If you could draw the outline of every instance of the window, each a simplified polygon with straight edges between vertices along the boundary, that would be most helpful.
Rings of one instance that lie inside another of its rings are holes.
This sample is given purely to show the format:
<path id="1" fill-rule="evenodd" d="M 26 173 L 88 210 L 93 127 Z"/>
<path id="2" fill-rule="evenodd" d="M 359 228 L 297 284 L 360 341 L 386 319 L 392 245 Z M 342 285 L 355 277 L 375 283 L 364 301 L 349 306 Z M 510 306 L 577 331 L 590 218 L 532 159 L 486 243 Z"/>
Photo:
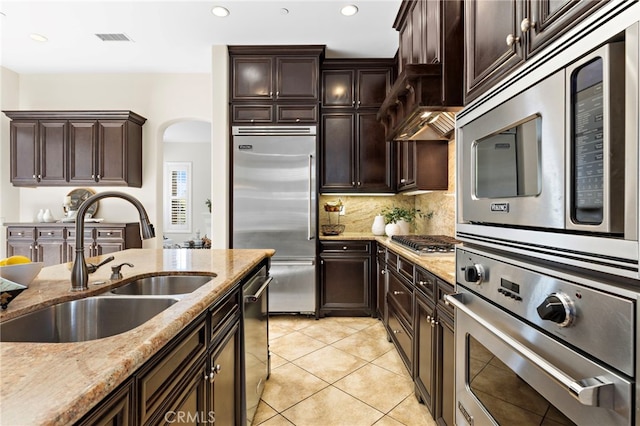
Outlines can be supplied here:
<path id="1" fill-rule="evenodd" d="M 192 181 L 191 162 L 165 162 L 164 167 L 164 194 L 166 202 L 164 204 L 164 232 L 185 233 L 190 233 L 192 224 L 192 202 L 191 195 Z"/>

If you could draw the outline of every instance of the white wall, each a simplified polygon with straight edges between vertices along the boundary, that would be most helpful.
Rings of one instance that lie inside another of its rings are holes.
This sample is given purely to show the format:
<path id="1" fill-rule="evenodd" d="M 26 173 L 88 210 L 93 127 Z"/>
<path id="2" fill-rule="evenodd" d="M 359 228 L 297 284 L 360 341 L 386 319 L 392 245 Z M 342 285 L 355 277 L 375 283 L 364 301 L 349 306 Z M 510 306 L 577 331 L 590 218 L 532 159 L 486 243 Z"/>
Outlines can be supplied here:
<path id="1" fill-rule="evenodd" d="M 192 232 L 188 233 L 165 233 L 166 237 L 172 239 L 175 244 L 179 244 L 191 238 L 198 230 L 202 238 L 206 233 L 210 238 L 211 234 L 211 220 L 205 220 L 210 217 L 208 208 L 205 203 L 206 200 L 211 198 L 211 142 L 176 142 L 168 143 L 164 142 L 164 153 L 165 161 L 191 162 L 192 168 Z"/>
<path id="2" fill-rule="evenodd" d="M 0 258 L 6 257 L 6 229 L 2 224 L 8 222 L 18 221 L 19 215 L 20 192 L 10 184 L 9 141 L 9 133 L 10 119 L 3 114 L 0 114 L 0 223 Z M 0 110 L 13 110 L 18 109 L 19 101 L 18 95 L 19 93 L 19 75 L 12 71 L 0 66 Z"/>
<path id="3" fill-rule="evenodd" d="M 140 199 L 161 236 L 162 228 L 162 189 L 161 174 L 163 158 L 162 136 L 166 127 L 175 122 L 191 119 L 207 121 L 212 120 L 212 77 L 208 74 L 44 74 L 40 75 L 19 75 L 18 102 L 9 104 L 13 110 L 131 110 L 147 118 L 143 131 L 143 188 L 95 187 L 95 191 L 114 190 L 126 192 Z M 63 197 L 74 187 L 58 187 L 22 188 L 17 190 L 19 206 L 18 215 L 12 215 L 13 209 L 5 208 L 5 192 L 11 194 L 11 199 L 15 200 L 14 191 L 8 190 L 8 152 L 8 119 L 2 118 L 2 173 L 0 217 L 25 222 L 33 221 L 39 208 L 50 208 L 57 218 L 61 217 Z M 101 201 L 97 216 L 111 222 L 138 221 L 136 209 L 121 200 L 106 199 Z M 162 238 L 144 241 L 144 247 L 162 247 Z M 2 84 L 5 88 L 5 79 L 15 82 L 15 77 L 3 72 Z M 8 109 L 5 105 L 3 97 L 2 109 Z M 226 119 L 222 123 L 226 129 Z"/>

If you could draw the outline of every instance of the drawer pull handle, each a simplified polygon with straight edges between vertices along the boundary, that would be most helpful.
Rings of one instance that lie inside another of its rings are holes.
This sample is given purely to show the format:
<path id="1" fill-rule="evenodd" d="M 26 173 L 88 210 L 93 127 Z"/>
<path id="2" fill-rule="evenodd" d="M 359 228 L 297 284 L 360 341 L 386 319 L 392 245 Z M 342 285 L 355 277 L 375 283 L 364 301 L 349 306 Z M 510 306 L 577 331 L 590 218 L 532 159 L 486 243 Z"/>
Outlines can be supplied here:
<path id="1" fill-rule="evenodd" d="M 385 270 L 381 270 L 381 274 L 384 275 L 386 274 L 386 271 Z"/>
<path id="2" fill-rule="evenodd" d="M 349 248 L 347 246 L 343 246 L 343 250 L 347 250 Z"/>
<path id="3" fill-rule="evenodd" d="M 54 235 L 54 232 L 48 232 L 47 235 L 52 236 Z"/>
<path id="4" fill-rule="evenodd" d="M 19 236 L 23 236 L 23 233 L 22 232 L 18 232 L 17 235 Z"/>
<path id="5" fill-rule="evenodd" d="M 402 333 L 402 331 L 400 330 L 393 330 L 393 334 L 397 334 L 395 335 Z"/>
<path id="6" fill-rule="evenodd" d="M 400 295 L 405 293 L 402 291 L 393 291 L 394 296 L 395 295 Z"/>

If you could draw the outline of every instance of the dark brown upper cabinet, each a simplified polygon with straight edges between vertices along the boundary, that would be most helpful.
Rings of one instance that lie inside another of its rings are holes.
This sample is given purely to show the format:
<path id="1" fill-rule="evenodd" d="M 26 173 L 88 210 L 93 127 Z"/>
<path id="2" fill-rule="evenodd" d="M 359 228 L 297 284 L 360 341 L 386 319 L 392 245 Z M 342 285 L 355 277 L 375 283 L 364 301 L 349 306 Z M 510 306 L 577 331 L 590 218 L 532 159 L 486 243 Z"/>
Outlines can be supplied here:
<path id="1" fill-rule="evenodd" d="M 508 73 L 513 70 L 539 51 L 550 42 L 607 2 L 591 0 L 580 1 L 568 0 L 514 0 L 492 1 L 465 0 L 466 91 L 465 104 L 476 98 L 487 90 Z"/>
<path id="2" fill-rule="evenodd" d="M 391 59 L 371 59 L 363 60 L 336 59 L 324 61 L 322 68 L 322 107 L 320 135 L 321 193 L 342 192 L 352 193 L 393 192 L 393 154 L 391 145 L 385 141 L 384 127 L 377 119 L 377 111 L 391 85 L 395 71 L 395 61 Z"/>
<path id="3" fill-rule="evenodd" d="M 448 190 L 448 141 L 433 140 L 435 141 L 416 141 L 396 142 L 398 163 L 396 183 L 398 192 L 422 190 Z"/>
<path id="4" fill-rule="evenodd" d="M 339 69 L 347 63 L 343 61 L 324 61 L 322 75 L 322 108 L 380 108 L 392 83 L 394 64 L 392 60 L 384 59 L 370 62 L 373 68 L 357 68 L 358 64 L 352 64 L 352 69 Z"/>
<path id="5" fill-rule="evenodd" d="M 321 57 L 324 51 L 324 46 L 229 46 L 229 52 L 231 60 L 231 101 L 281 101 L 285 100 L 298 101 L 317 101 L 319 97 L 319 68 Z"/>
<path id="6" fill-rule="evenodd" d="M 10 154 L 11 182 L 16 186 L 74 186 L 79 184 L 97 186 L 121 186 L 142 187 L 142 126 L 146 119 L 130 111 L 4 111 L 6 115 L 12 119 L 10 127 Z"/>
<path id="7" fill-rule="evenodd" d="M 65 184 L 66 174 L 67 156 L 66 158 L 68 126 L 66 120 L 17 120 L 10 123 L 10 159 L 11 181 L 17 186 L 56 185 Z"/>

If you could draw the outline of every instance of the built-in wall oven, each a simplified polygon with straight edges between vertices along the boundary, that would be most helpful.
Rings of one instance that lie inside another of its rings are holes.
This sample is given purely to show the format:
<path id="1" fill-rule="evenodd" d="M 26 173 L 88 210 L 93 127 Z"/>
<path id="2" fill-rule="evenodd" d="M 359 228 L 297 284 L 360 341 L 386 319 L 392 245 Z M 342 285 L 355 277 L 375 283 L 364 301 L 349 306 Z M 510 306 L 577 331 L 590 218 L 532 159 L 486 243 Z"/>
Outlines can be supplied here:
<path id="1" fill-rule="evenodd" d="M 634 418 L 634 410 L 636 309 L 638 293 L 614 283 L 590 278 L 529 261 L 525 262 L 493 252 L 466 248 L 457 250 L 457 294 L 445 297 L 445 301 L 456 308 L 455 334 L 456 344 L 456 425 L 539 425 L 543 424 L 582 425 L 631 425 Z"/>
<path id="2" fill-rule="evenodd" d="M 578 57 L 568 57 L 562 66 L 544 74 L 538 81 L 482 114 L 461 119 L 457 129 L 458 193 L 457 237 L 464 241 L 501 248 L 507 247 L 522 254 L 532 254 L 581 267 L 605 269 L 609 272 L 639 279 L 638 232 L 638 26 L 637 22 Z"/>

